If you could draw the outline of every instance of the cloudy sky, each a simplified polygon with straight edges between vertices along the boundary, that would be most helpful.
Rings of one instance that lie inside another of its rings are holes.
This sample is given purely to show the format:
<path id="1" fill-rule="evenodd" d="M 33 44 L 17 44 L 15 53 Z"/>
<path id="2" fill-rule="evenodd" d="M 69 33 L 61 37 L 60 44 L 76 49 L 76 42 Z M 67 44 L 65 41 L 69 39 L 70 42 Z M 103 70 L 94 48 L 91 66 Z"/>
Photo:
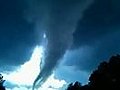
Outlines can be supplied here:
<path id="1" fill-rule="evenodd" d="M 120 54 L 120 9 L 119 0 L 0 0 L 0 71 L 3 75 L 6 80 L 5 86 L 7 87 L 7 90 L 31 90 L 33 84 L 33 88 L 38 88 L 44 90 L 65 90 L 62 88 L 65 88 L 67 83 L 73 82 L 77 80 L 84 84 L 88 82 L 89 75 L 97 66 L 100 62 L 108 60 L 111 56 L 116 54 Z"/>

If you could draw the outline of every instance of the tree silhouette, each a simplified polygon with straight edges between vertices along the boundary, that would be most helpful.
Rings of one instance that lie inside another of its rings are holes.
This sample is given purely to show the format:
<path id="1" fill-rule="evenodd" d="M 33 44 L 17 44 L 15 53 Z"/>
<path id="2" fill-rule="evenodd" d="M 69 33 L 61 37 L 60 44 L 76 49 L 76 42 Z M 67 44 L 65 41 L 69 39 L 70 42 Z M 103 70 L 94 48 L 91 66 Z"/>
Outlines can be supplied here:
<path id="1" fill-rule="evenodd" d="M 80 84 L 77 80 L 73 85 L 73 83 L 69 84 L 69 85 L 67 89 L 68 90 L 79 90 L 81 86 L 81 82 Z"/>
<path id="2" fill-rule="evenodd" d="M 3 83 L 6 81 L 2 79 L 4 78 L 3 77 L 1 73 L 0 76 L 0 90 L 5 90 L 5 86 L 4 88 Z"/>
<path id="3" fill-rule="evenodd" d="M 67 88 L 71 88 L 72 86 L 72 89 L 66 89 L 69 90 L 105 90 L 103 89 L 112 90 L 120 90 L 120 55 L 116 55 L 118 56 L 112 56 L 109 61 L 110 62 L 104 62 L 100 63 L 100 64 L 96 70 L 94 71 L 93 72 L 89 78 L 89 83 L 86 85 L 78 87 L 80 88 L 76 88 L 72 85 L 68 85 L 70 86 Z"/>

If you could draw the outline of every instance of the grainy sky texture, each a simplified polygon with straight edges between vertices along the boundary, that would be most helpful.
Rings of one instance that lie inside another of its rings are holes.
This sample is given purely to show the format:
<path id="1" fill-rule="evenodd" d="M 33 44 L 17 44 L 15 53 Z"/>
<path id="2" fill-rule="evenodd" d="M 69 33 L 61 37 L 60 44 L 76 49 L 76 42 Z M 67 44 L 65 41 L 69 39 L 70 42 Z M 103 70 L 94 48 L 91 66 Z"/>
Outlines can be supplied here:
<path id="1" fill-rule="evenodd" d="M 83 83 L 87 82 L 88 75 L 92 70 L 96 68 L 99 63 L 103 61 L 108 59 L 111 55 L 118 54 L 120 53 L 120 9 L 119 0 L 11 0 L 0 0 L 0 72 L 11 72 L 15 70 L 21 65 L 30 60 L 30 59 L 35 47 L 39 45 L 43 45 L 45 49 L 46 54 L 44 56 L 44 64 L 36 80 L 36 82 L 40 80 L 45 81 L 50 75 L 54 73 L 57 78 L 63 79 L 67 82 L 78 80 Z M 42 44 L 44 40 L 43 36 L 44 32 L 46 34 L 46 38 L 47 44 Z M 73 70 L 77 70 L 77 72 L 73 74 Z"/>

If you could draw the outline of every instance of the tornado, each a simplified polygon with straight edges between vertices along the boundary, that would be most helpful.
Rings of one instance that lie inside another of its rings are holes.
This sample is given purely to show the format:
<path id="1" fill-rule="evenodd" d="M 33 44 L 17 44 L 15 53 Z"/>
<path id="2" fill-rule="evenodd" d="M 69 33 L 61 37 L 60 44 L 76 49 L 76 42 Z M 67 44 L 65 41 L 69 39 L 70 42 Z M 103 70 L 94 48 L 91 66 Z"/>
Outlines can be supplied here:
<path id="1" fill-rule="evenodd" d="M 66 51 L 67 50 L 69 49 L 72 43 L 73 33 L 75 31 L 78 21 L 82 18 L 83 14 L 84 11 L 90 6 L 93 1 L 94 0 L 33 0 L 31 4 L 30 5 L 32 9 L 31 12 L 31 16 L 32 20 L 36 22 L 37 31 L 42 32 L 42 31 L 46 33 L 47 44 L 45 48 L 44 63 L 44 65 L 42 65 L 41 70 L 35 80 L 33 84 L 33 86 L 32 90 L 34 90 L 35 87 L 38 86 L 40 87 L 47 79 L 53 72 L 53 71 L 60 62 L 62 59 L 62 58 Z M 34 4 L 33 6 L 31 5 Z"/>

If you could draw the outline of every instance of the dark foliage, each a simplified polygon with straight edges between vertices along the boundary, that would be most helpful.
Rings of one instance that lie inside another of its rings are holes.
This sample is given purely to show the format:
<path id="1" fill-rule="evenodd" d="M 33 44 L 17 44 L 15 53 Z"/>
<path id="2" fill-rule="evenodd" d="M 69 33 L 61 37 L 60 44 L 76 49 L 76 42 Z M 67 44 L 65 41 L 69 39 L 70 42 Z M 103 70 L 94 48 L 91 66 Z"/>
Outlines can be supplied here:
<path id="1" fill-rule="evenodd" d="M 77 80 L 73 85 L 73 83 L 69 84 L 68 89 L 66 90 L 80 90 L 78 89 L 82 86 L 81 85 Z"/>
<path id="2" fill-rule="evenodd" d="M 78 81 L 77 84 L 70 84 L 67 89 L 68 90 L 105 90 L 103 89 L 110 90 L 120 90 L 120 55 L 116 55 L 118 56 L 112 56 L 109 61 L 110 62 L 102 62 L 95 71 L 94 70 L 89 79 L 89 83 L 87 85 L 81 86 Z"/>
<path id="3" fill-rule="evenodd" d="M 4 86 L 3 87 L 3 83 L 6 81 L 2 79 L 4 78 L 3 77 L 0 73 L 0 90 L 6 90 Z"/>

